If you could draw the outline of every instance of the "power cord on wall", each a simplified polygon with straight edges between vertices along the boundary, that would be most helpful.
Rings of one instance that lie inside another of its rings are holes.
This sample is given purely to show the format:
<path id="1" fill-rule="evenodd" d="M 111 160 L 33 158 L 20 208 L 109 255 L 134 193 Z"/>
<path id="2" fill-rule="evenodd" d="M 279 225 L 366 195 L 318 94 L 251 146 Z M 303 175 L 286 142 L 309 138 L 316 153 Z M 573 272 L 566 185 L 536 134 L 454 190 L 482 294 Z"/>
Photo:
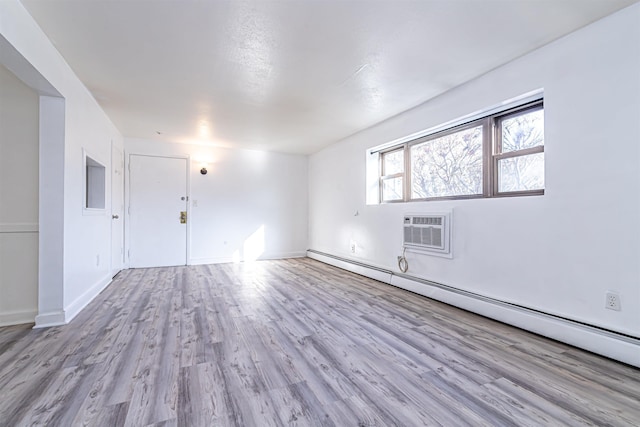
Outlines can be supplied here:
<path id="1" fill-rule="evenodd" d="M 401 256 L 398 256 L 398 267 L 401 272 L 405 273 L 408 271 L 409 265 L 407 260 L 405 256 L 406 248 L 407 247 L 403 247 L 403 251 Z"/>

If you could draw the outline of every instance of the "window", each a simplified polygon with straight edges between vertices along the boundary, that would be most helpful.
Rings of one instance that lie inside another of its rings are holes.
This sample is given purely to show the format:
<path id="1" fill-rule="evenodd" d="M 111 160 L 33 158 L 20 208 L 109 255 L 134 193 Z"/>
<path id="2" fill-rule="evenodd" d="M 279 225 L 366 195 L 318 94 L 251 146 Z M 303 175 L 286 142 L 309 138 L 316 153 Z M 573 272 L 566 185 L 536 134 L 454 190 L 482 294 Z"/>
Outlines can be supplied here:
<path id="1" fill-rule="evenodd" d="M 482 126 L 472 125 L 474 126 L 446 134 L 437 134 L 437 136 L 426 141 L 409 147 L 411 162 L 411 199 L 421 199 L 439 197 L 482 195 Z"/>
<path id="2" fill-rule="evenodd" d="M 495 191 L 499 194 L 509 192 L 524 192 L 544 189 L 544 118 L 542 106 L 536 107 L 515 112 L 501 117 L 497 119 L 497 130 L 496 147 L 494 156 L 496 177 L 494 181 L 497 187 Z"/>
<path id="3" fill-rule="evenodd" d="M 544 113 L 542 99 L 437 132 L 390 148 L 380 153 L 380 201 L 392 202 L 464 198 L 544 194 Z"/>
<path id="4" fill-rule="evenodd" d="M 386 202 L 393 201 L 401 201 L 404 199 L 403 192 L 404 187 L 403 183 L 404 179 L 404 149 L 401 148 L 388 152 L 382 154 L 381 159 L 381 179 L 382 201 Z"/>

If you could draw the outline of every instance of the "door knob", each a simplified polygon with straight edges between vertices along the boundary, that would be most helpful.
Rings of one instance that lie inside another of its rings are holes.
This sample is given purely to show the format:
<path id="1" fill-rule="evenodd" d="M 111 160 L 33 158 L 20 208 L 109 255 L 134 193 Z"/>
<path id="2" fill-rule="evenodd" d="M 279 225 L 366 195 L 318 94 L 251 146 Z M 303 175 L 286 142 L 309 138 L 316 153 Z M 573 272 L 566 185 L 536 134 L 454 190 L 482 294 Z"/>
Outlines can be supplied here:
<path id="1" fill-rule="evenodd" d="M 116 213 L 116 215 L 112 215 L 112 219 L 119 219 L 119 217 Z"/>

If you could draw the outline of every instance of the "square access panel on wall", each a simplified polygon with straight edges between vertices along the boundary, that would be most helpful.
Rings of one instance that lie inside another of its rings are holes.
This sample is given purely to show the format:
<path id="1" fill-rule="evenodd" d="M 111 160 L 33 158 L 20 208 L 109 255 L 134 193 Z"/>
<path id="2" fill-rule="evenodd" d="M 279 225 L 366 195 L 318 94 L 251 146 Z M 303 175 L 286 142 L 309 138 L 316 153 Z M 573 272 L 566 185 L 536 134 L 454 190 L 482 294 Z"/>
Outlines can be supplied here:
<path id="1" fill-rule="evenodd" d="M 86 210 L 105 210 L 106 190 L 106 167 L 83 151 L 84 175 L 84 204 L 83 208 Z"/>

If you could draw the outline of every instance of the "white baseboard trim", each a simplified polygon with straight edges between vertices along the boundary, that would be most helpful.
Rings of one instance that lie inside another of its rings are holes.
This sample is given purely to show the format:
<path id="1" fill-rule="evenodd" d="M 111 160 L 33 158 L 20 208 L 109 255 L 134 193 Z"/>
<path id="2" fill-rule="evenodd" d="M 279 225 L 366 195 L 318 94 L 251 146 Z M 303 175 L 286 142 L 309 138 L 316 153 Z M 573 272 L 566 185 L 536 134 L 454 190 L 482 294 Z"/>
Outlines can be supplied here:
<path id="1" fill-rule="evenodd" d="M 62 310 L 38 314 L 35 318 L 35 324 L 33 328 L 36 329 L 48 327 L 59 326 L 66 324 L 65 317 L 65 312 Z"/>
<path id="2" fill-rule="evenodd" d="M 77 298 L 63 310 L 62 310 L 39 314 L 35 318 L 35 324 L 34 328 L 42 328 L 56 326 L 66 325 L 102 291 L 111 283 L 112 279 L 109 274 L 97 282 L 90 288 Z"/>
<path id="3" fill-rule="evenodd" d="M 69 322 L 99 294 L 103 290 L 111 283 L 112 279 L 111 275 L 107 275 L 97 282 L 91 287 L 65 308 L 64 312 L 65 314 L 65 323 Z"/>
<path id="4" fill-rule="evenodd" d="M 316 252 L 307 252 L 307 257 L 311 258 L 336 267 L 346 270 L 380 281 L 384 283 L 391 284 L 391 279 L 392 275 L 390 271 L 369 266 L 345 259 L 329 256 Z"/>
<path id="5" fill-rule="evenodd" d="M 391 271 L 315 251 L 309 251 L 307 257 L 416 293 L 474 313 L 578 347 L 633 366 L 640 367 L 640 339 L 602 329 L 519 306 L 514 305 L 406 275 L 399 275 Z"/>
<path id="6" fill-rule="evenodd" d="M 215 264 L 230 263 L 235 261 L 231 258 L 224 257 L 221 257 L 217 258 L 194 258 L 190 259 L 188 265 L 200 265 Z"/>
<path id="7" fill-rule="evenodd" d="M 214 257 L 212 258 L 191 258 L 189 261 L 189 265 L 197 265 L 216 264 L 238 262 L 246 262 L 242 259 L 238 260 L 231 257 Z M 291 258 L 303 258 L 307 256 L 306 250 L 299 252 L 293 252 L 270 254 L 266 254 L 261 256 L 256 260 L 271 260 Z"/>
<path id="8" fill-rule="evenodd" d="M 14 311 L 0 312 L 0 327 L 5 326 L 17 325 L 21 324 L 34 323 L 37 314 L 37 310 L 26 310 L 22 311 Z"/>

